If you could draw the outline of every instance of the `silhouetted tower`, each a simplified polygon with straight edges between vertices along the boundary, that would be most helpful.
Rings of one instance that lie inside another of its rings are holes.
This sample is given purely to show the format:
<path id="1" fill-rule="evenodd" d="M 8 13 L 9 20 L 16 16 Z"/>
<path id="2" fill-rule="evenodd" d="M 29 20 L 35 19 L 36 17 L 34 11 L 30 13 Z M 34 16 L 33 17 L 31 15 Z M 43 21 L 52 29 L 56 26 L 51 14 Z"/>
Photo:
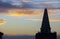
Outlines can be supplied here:
<path id="1" fill-rule="evenodd" d="M 3 34 L 4 33 L 0 32 L 0 39 L 2 39 Z"/>
<path id="2" fill-rule="evenodd" d="M 36 39 L 57 39 L 56 32 L 53 32 L 52 34 L 49 21 L 48 15 L 47 8 L 45 8 L 43 18 L 41 29 L 41 32 L 36 33 L 35 38 Z"/>
<path id="3" fill-rule="evenodd" d="M 51 31 L 49 21 L 47 9 L 45 9 L 44 12 L 42 24 L 41 28 L 41 32 L 44 33 L 50 33 Z"/>

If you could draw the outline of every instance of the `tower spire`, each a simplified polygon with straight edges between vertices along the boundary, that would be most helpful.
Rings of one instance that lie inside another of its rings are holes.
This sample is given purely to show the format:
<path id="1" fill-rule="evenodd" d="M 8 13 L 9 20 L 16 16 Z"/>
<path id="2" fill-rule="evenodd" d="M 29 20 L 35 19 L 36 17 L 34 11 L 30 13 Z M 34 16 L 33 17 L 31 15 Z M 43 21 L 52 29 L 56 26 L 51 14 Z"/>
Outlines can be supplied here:
<path id="1" fill-rule="evenodd" d="M 47 8 L 45 8 L 43 18 L 41 29 L 41 32 L 45 33 L 43 32 L 50 33 L 51 31 L 49 22 L 49 18 L 48 15 Z"/>

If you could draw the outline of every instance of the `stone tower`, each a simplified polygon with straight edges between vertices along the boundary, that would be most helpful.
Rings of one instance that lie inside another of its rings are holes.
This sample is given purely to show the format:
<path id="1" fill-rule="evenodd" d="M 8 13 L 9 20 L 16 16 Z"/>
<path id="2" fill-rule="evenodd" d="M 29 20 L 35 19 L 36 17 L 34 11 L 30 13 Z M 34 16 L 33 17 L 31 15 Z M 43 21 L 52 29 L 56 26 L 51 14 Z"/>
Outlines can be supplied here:
<path id="1" fill-rule="evenodd" d="M 41 29 L 41 32 L 36 33 L 35 38 L 36 39 L 57 39 L 57 37 L 56 32 L 53 32 L 52 34 L 51 30 L 49 20 L 47 9 L 48 8 L 45 8 L 43 18 Z"/>

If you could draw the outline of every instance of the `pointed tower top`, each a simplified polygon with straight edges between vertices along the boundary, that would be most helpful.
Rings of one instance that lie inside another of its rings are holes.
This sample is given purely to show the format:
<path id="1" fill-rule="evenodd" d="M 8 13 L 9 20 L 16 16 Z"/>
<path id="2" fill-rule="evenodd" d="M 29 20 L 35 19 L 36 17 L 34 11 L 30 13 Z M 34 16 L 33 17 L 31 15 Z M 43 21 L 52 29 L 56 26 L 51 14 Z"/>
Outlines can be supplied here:
<path id="1" fill-rule="evenodd" d="M 50 27 L 48 15 L 47 8 L 45 8 L 43 18 L 41 29 L 41 32 L 46 33 L 52 32 L 50 30 Z"/>

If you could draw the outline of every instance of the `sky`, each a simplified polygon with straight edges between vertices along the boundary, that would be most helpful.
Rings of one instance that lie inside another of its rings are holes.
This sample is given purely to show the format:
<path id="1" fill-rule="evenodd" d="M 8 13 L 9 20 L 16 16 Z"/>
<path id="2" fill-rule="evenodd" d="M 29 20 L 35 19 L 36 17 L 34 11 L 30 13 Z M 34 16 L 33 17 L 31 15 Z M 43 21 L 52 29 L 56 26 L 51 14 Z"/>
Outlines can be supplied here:
<path id="1" fill-rule="evenodd" d="M 52 32 L 56 31 L 59 36 L 60 34 L 60 0 L 0 0 L 0 31 L 4 33 L 6 35 L 34 35 L 38 32 L 39 32 L 41 27 L 43 15 L 44 13 L 44 8 L 48 8 L 48 11 L 50 23 Z"/>

